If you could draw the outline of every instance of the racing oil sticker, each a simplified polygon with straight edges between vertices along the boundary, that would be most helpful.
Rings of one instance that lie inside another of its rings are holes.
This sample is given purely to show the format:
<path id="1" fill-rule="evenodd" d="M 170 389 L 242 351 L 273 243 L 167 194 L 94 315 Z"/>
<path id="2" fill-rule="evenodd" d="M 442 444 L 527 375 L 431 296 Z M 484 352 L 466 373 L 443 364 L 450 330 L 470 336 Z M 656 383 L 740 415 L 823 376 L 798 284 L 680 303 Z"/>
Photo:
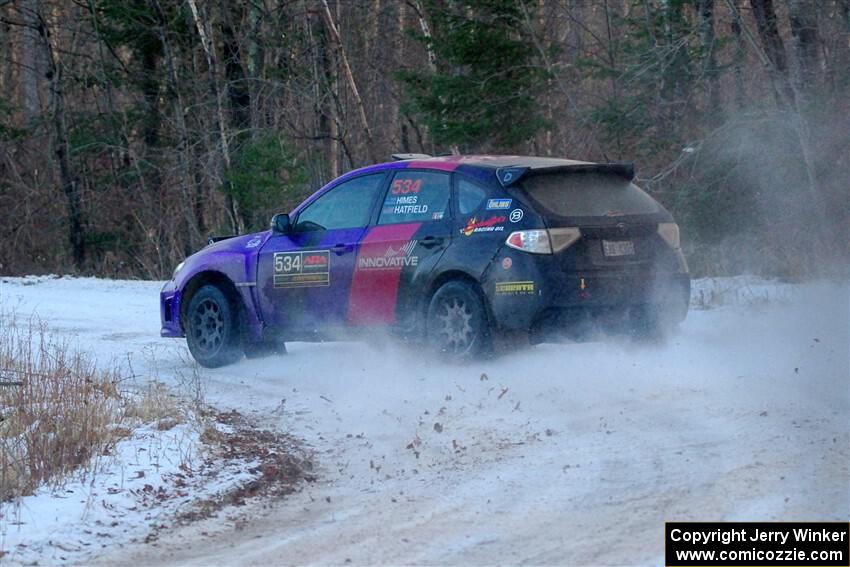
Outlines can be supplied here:
<path id="1" fill-rule="evenodd" d="M 470 236 L 474 233 L 487 232 L 493 232 L 504 231 L 503 223 L 508 219 L 504 216 L 494 216 L 487 219 L 479 220 L 475 217 L 470 218 L 467 222 L 467 224 L 461 231 L 462 234 L 466 236 Z"/>
<path id="2" fill-rule="evenodd" d="M 303 252 L 283 252 L 274 254 L 274 272 L 273 279 L 275 288 L 318 287 L 328 286 L 330 282 L 329 277 L 329 262 L 330 258 L 328 249 Z"/>
<path id="3" fill-rule="evenodd" d="M 497 282 L 495 285 L 495 291 L 496 295 L 508 295 L 512 296 L 525 295 L 533 295 L 535 291 L 535 285 L 533 281 L 517 281 L 513 282 Z"/>

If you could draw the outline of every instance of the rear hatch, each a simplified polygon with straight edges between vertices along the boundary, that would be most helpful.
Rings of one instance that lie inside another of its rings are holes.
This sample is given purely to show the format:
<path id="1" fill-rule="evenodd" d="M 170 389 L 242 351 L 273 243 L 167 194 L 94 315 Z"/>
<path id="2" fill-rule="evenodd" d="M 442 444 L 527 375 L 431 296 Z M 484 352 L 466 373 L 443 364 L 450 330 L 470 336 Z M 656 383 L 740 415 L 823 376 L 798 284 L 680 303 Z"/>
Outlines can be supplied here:
<path id="1" fill-rule="evenodd" d="M 573 227 L 580 229 L 581 238 L 561 251 L 553 240 L 558 265 L 565 270 L 609 270 L 665 268 L 675 269 L 676 263 L 672 250 L 658 234 L 659 223 L 672 223 L 672 217 L 658 202 L 631 182 L 630 171 L 602 166 L 597 167 L 563 168 L 548 170 L 532 170 L 520 181 L 519 188 L 546 222 L 549 229 Z"/>

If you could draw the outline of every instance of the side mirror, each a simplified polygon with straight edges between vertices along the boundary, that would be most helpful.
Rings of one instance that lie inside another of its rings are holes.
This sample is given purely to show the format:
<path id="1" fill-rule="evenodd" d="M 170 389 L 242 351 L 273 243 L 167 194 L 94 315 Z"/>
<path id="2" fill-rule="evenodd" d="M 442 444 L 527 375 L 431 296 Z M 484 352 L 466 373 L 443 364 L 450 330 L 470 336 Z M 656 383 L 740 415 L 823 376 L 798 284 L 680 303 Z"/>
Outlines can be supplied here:
<path id="1" fill-rule="evenodd" d="M 283 235 L 289 233 L 291 227 L 289 215 L 284 213 L 280 213 L 273 216 L 270 223 L 270 227 L 274 235 Z"/>

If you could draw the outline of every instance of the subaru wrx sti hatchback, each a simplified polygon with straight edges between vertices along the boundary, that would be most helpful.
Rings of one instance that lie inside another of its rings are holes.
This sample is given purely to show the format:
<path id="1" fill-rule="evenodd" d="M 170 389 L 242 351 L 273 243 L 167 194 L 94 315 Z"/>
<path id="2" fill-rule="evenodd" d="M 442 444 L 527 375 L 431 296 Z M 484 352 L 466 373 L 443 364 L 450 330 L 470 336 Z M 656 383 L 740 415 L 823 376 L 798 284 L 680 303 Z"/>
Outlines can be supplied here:
<path id="1" fill-rule="evenodd" d="M 181 263 L 161 292 L 162 336 L 186 337 L 191 354 L 203 366 L 214 367 L 234 362 L 241 356 L 282 349 L 286 340 L 318 340 L 362 334 L 367 329 L 383 328 L 430 344 L 433 349 L 454 356 L 469 356 L 489 351 L 496 336 L 559 331 L 588 320 L 623 320 L 637 328 L 656 328 L 677 323 L 686 317 L 691 286 L 679 242 L 679 229 L 666 209 L 633 183 L 634 171 L 630 164 L 597 164 L 563 159 L 511 156 L 434 156 L 398 154 L 395 161 L 352 171 L 329 183 L 288 214 L 276 214 L 268 231 L 217 240 Z"/>

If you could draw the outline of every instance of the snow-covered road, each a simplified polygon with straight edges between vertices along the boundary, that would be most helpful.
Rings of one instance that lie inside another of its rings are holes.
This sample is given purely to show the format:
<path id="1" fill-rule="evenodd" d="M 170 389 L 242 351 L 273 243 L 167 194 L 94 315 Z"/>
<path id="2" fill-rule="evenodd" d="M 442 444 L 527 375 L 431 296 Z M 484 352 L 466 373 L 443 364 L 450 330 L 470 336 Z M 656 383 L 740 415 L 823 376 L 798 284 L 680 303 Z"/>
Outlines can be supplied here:
<path id="1" fill-rule="evenodd" d="M 115 549 L 103 562 L 267 564 L 418 563 L 661 564 L 664 520 L 847 520 L 850 515 L 848 376 L 848 289 L 825 284 L 786 289 L 780 301 L 693 311 L 677 337 L 662 345 L 639 345 L 615 341 L 540 346 L 493 360 L 460 366 L 430 360 L 413 347 L 387 342 L 290 345 L 288 356 L 251 361 L 204 373 L 207 400 L 223 409 L 232 408 L 301 437 L 316 452 L 320 480 L 272 506 L 255 504 L 235 522 L 223 515 L 162 535 L 157 544 Z M 73 336 L 104 360 L 132 356 L 136 369 L 157 367 L 163 381 L 189 371 L 184 342 L 158 338 L 158 283 L 83 279 L 6 279 L 0 286 L 0 302 L 20 315 L 35 312 L 53 328 Z"/>

